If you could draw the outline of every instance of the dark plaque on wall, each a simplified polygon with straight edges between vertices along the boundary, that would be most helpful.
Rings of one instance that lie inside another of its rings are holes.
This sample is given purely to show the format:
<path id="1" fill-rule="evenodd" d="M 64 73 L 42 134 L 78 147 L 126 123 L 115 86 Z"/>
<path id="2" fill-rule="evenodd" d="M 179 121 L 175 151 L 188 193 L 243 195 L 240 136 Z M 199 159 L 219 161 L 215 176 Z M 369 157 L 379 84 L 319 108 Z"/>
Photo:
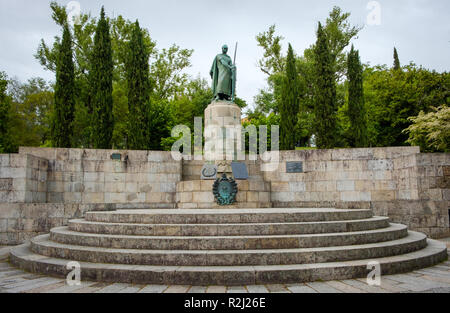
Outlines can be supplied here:
<path id="1" fill-rule="evenodd" d="M 303 162 L 287 162 L 286 165 L 286 172 L 289 173 L 304 173 L 303 168 Z"/>
<path id="2" fill-rule="evenodd" d="M 205 164 L 202 169 L 201 175 L 201 179 L 204 180 L 214 180 L 217 178 L 218 168 L 216 165 L 209 164 Z"/>
<path id="3" fill-rule="evenodd" d="M 231 167 L 232 165 L 232 170 L 235 180 L 248 180 L 249 176 L 247 165 L 244 163 L 232 162 Z"/>

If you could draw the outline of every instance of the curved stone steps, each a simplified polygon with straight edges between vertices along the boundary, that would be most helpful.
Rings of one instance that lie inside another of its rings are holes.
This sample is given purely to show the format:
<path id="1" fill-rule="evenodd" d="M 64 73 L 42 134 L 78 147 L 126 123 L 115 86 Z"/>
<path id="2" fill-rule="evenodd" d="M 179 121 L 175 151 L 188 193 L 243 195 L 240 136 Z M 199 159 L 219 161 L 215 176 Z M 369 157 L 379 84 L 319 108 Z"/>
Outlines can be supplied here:
<path id="1" fill-rule="evenodd" d="M 348 232 L 379 229 L 389 227 L 389 218 L 385 217 L 373 217 L 367 219 L 359 220 L 312 222 L 284 223 L 228 224 L 137 224 L 96 222 L 92 222 L 84 220 L 73 220 L 69 221 L 69 229 L 78 232 L 96 234 L 123 235 L 150 236 L 222 236 L 255 235 L 320 234 L 329 233 Z"/>
<path id="2" fill-rule="evenodd" d="M 372 211 L 368 210 L 340 210 L 331 209 L 245 209 L 235 210 L 231 209 L 203 210 L 124 210 L 109 212 L 87 212 L 85 217 L 86 221 L 96 222 L 117 223 L 146 224 L 226 224 L 253 223 L 282 223 L 305 222 L 335 221 L 350 220 L 359 220 L 373 217 Z"/>
<path id="3" fill-rule="evenodd" d="M 411 231 L 407 237 L 400 239 L 386 242 L 360 245 L 333 247 L 289 249 L 257 250 L 182 250 L 175 251 L 155 250 L 117 249 L 69 245 L 54 242 L 49 240 L 49 235 L 40 236 L 35 238 L 31 241 L 31 248 L 33 252 L 44 256 L 88 262 L 118 264 L 150 265 L 183 266 L 237 266 L 260 265 L 280 265 L 337 262 L 394 256 L 416 251 L 426 247 L 426 235 Z"/>
<path id="4" fill-rule="evenodd" d="M 315 281 L 340 280 L 366 277 L 370 271 L 367 267 L 369 261 L 377 261 L 380 265 L 382 274 L 387 275 L 403 273 L 435 265 L 447 259 L 447 250 L 444 244 L 428 239 L 428 245 L 424 249 L 402 255 L 364 260 L 351 261 L 335 263 L 305 264 L 299 265 L 277 265 L 269 266 L 221 267 L 149 266 L 121 265 L 80 262 L 82 280 L 93 281 L 139 284 L 188 285 L 251 285 L 281 283 L 299 283 Z M 30 245 L 26 244 L 14 249 L 11 253 L 10 259 L 13 264 L 23 269 L 31 272 L 53 276 L 64 277 L 70 272 L 66 267 L 69 260 L 47 257 L 33 253 L 30 249 Z"/>
<path id="5" fill-rule="evenodd" d="M 139 236 L 117 235 L 95 234 L 84 233 L 73 231 L 65 227 L 56 228 L 51 230 L 50 239 L 53 241 L 64 244 L 106 248 L 125 249 L 170 250 L 245 250 L 268 249 L 287 249 L 321 247 L 340 246 L 344 246 L 391 241 L 403 238 L 409 234 L 406 226 L 397 224 L 392 224 L 386 228 L 368 231 L 319 234 L 296 235 L 292 234 L 286 235 L 228 236 L 202 236 L 198 237 L 192 236 L 180 236 L 176 237 L 170 236 Z"/>

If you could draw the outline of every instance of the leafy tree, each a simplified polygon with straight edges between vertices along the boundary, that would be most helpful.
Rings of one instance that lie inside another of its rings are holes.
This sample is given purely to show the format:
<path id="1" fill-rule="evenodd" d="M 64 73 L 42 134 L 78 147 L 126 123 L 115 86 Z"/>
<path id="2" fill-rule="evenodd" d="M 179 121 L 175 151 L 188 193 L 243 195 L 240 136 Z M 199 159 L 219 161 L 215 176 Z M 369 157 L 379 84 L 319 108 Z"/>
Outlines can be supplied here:
<path id="1" fill-rule="evenodd" d="M 280 149 L 285 150 L 294 150 L 296 142 L 295 137 L 295 133 L 294 131 L 297 125 L 299 108 L 299 89 L 298 77 L 295 60 L 294 53 L 291 45 L 289 44 L 286 64 L 285 69 L 285 74 L 282 92 L 282 101 L 280 107 L 281 118 L 280 133 Z"/>
<path id="2" fill-rule="evenodd" d="M 400 70 L 401 68 L 400 62 L 397 50 L 394 46 L 394 67 L 393 65 L 394 70 Z"/>
<path id="3" fill-rule="evenodd" d="M 168 147 L 164 145 L 164 140 L 171 137 L 171 129 L 175 126 L 174 121 L 173 113 L 168 103 L 165 101 L 157 102 L 159 101 L 152 101 L 150 105 L 148 119 L 148 124 L 147 128 L 151 135 L 148 141 L 148 149 L 158 151 L 163 150 Z"/>
<path id="4" fill-rule="evenodd" d="M 100 19 L 98 23 L 94 41 L 94 47 L 91 60 L 91 70 L 89 74 L 89 81 L 91 88 L 92 129 L 91 139 L 94 148 L 99 149 L 110 149 L 112 145 L 112 139 L 114 127 L 113 114 L 113 96 L 112 98 L 113 84 L 112 80 L 114 64 L 113 64 L 109 22 L 105 18 L 104 8 L 102 7 Z"/>
<path id="5" fill-rule="evenodd" d="M 316 144 L 318 148 L 325 149 L 334 148 L 336 144 L 337 128 L 337 120 L 336 85 L 334 71 L 334 66 L 332 56 L 328 46 L 328 40 L 320 22 L 319 22 L 317 34 L 317 41 L 314 52 L 315 68 L 315 76 L 316 80 L 314 92 L 314 100 L 315 126 Z"/>
<path id="6" fill-rule="evenodd" d="M 149 126 L 148 119 L 148 111 L 150 103 L 150 93 L 151 93 L 149 77 L 149 55 L 146 51 L 143 41 L 143 35 L 140 27 L 138 21 L 136 21 L 132 36 L 129 45 L 129 60 L 127 64 L 126 71 L 128 90 L 128 107 L 129 111 L 128 136 L 128 148 L 135 150 L 144 150 L 148 149 L 148 140 L 151 134 L 147 128 Z"/>
<path id="7" fill-rule="evenodd" d="M 55 101 L 54 110 L 51 126 L 51 136 L 52 142 L 55 147 L 67 148 L 71 148 L 72 146 L 71 142 L 73 134 L 73 126 L 74 114 L 75 98 L 74 94 L 75 90 L 74 79 L 75 79 L 72 48 L 72 41 L 70 32 L 67 23 L 64 28 L 62 43 L 60 49 L 56 69 Z"/>
<path id="8" fill-rule="evenodd" d="M 12 152 L 12 144 L 10 134 L 10 111 L 11 107 L 10 100 L 6 92 L 7 88 L 7 83 L 8 85 L 6 74 L 0 71 L 0 135 L 0 153 Z"/>
<path id="9" fill-rule="evenodd" d="M 408 145 L 408 135 L 402 131 L 407 128 L 412 124 L 409 118 L 417 116 L 422 111 L 429 113 L 442 104 L 450 105 L 450 73 L 438 73 L 434 71 L 430 71 L 412 64 L 404 66 L 402 71 L 397 71 L 384 66 L 366 67 L 364 74 L 364 85 L 365 101 L 368 112 L 368 125 L 370 146 L 384 147 L 389 146 L 403 146 Z"/>
<path id="10" fill-rule="evenodd" d="M 348 56 L 348 94 L 349 92 L 348 101 L 348 108 L 347 112 L 350 122 L 349 135 L 352 147 L 367 147 L 368 143 L 367 128 L 367 113 L 365 108 L 363 86 L 363 70 L 359 56 L 359 53 L 352 45 L 351 50 Z"/>
<path id="11" fill-rule="evenodd" d="M 421 111 L 418 116 L 409 118 L 413 124 L 405 130 L 405 133 L 409 133 L 409 137 L 408 141 L 410 144 L 420 146 L 422 152 L 450 152 L 450 107 L 443 105 L 433 110 L 435 111 L 427 114 Z"/>

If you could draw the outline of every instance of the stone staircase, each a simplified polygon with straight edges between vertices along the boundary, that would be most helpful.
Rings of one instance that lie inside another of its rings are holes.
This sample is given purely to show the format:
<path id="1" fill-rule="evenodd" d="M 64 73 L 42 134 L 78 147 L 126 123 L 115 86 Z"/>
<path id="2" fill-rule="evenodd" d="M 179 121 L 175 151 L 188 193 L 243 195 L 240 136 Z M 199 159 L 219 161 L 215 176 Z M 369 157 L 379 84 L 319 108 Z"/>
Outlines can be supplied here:
<path id="1" fill-rule="evenodd" d="M 405 272 L 434 265 L 447 259 L 447 251 L 445 245 L 429 239 L 423 234 L 408 231 L 406 226 L 390 223 L 387 217 L 374 217 L 370 210 L 309 209 L 201 209 L 181 210 L 126 210 L 107 212 L 88 212 L 83 220 L 71 220 L 68 227 L 54 228 L 50 234 L 34 238 L 31 243 L 20 246 L 11 252 L 11 262 L 21 268 L 32 272 L 64 277 L 70 271 L 65 267 L 69 261 L 80 261 L 82 280 L 108 282 L 146 284 L 187 285 L 243 285 L 310 282 L 308 281 L 359 278 L 367 277 L 367 266 L 370 261 L 379 261 L 383 275 Z"/>

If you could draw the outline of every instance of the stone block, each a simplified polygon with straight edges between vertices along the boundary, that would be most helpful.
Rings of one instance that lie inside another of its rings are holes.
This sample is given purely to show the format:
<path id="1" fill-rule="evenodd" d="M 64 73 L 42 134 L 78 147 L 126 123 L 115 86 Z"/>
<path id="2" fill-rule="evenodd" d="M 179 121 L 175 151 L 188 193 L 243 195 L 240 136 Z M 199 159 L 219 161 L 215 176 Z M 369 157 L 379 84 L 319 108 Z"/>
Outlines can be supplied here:
<path id="1" fill-rule="evenodd" d="M 82 202 L 87 204 L 92 203 L 105 203 L 105 194 L 101 192 L 84 192 L 82 196 Z"/>
<path id="2" fill-rule="evenodd" d="M 306 190 L 306 184 L 303 182 L 293 182 L 289 183 L 289 191 L 294 192 L 305 192 Z"/>
<path id="3" fill-rule="evenodd" d="M 101 172 L 84 172 L 84 179 L 83 177 L 84 182 L 88 182 L 103 183 L 105 179 L 105 174 Z"/>
<path id="4" fill-rule="evenodd" d="M 10 167 L 9 160 L 10 162 L 10 155 L 8 154 L 0 154 L 0 172 L 2 167 Z"/>
<path id="5" fill-rule="evenodd" d="M 48 192 L 47 195 L 47 201 L 50 203 L 64 203 L 64 193 L 62 192 Z"/>
<path id="6" fill-rule="evenodd" d="M 395 200 L 395 191 L 372 191 L 371 193 L 372 199 L 372 201 L 391 201 Z"/>
<path id="7" fill-rule="evenodd" d="M 193 202 L 196 203 L 213 203 L 214 201 L 214 196 L 211 189 L 211 191 L 209 192 L 193 192 Z"/>
<path id="8" fill-rule="evenodd" d="M 378 180 L 376 181 L 375 182 L 375 190 L 388 191 L 393 191 L 397 190 L 397 184 L 393 181 L 389 180 L 383 181 L 385 180 Z"/>
<path id="9" fill-rule="evenodd" d="M 368 170 L 371 171 L 389 171 L 393 170 L 393 164 L 392 160 L 372 160 L 368 161 Z"/>
<path id="10" fill-rule="evenodd" d="M 443 200 L 450 201 L 450 189 L 444 189 L 442 190 L 443 194 Z"/>
<path id="11" fill-rule="evenodd" d="M 6 167 L 2 167 L 0 173 L 0 179 L 11 178 L 15 179 L 18 178 L 27 178 L 27 172 L 25 168 L 20 168 Z"/>
<path id="12" fill-rule="evenodd" d="M 268 192 L 259 192 L 259 202 L 270 202 L 270 193 Z"/>
<path id="13" fill-rule="evenodd" d="M 355 189 L 355 182 L 353 181 L 337 181 L 337 191 L 354 191 Z"/>
<path id="14" fill-rule="evenodd" d="M 122 193 L 126 192 L 126 186 L 125 182 L 116 182 L 112 183 L 110 182 L 106 182 L 105 185 L 105 193 Z"/>
<path id="15" fill-rule="evenodd" d="M 81 203 L 82 201 L 82 193 L 78 192 L 65 192 L 64 195 L 64 203 Z"/>
<path id="16" fill-rule="evenodd" d="M 15 168 L 26 168 L 27 166 L 28 156 L 26 155 L 20 155 L 12 154 L 11 156 L 10 154 L 10 159 L 9 161 L 10 167 Z"/>
<path id="17" fill-rule="evenodd" d="M 271 191 L 274 192 L 286 192 L 290 191 L 290 184 L 287 182 L 272 182 L 271 185 Z"/>
<path id="18" fill-rule="evenodd" d="M 105 192 L 104 195 L 105 199 L 105 203 L 126 203 L 127 201 L 127 194 L 125 193 L 119 193 Z"/>
<path id="19" fill-rule="evenodd" d="M 247 192 L 247 202 L 257 202 L 261 201 L 259 199 L 259 193 L 254 191 L 251 191 Z"/>
<path id="20" fill-rule="evenodd" d="M 11 191 L 13 187 L 13 179 L 0 179 L 0 191 Z"/>
<path id="21" fill-rule="evenodd" d="M 125 173 L 105 173 L 105 183 L 110 182 L 115 182 L 113 183 L 122 182 L 126 182 L 126 179 L 127 177 Z"/>
<path id="22" fill-rule="evenodd" d="M 273 202 L 290 202 L 295 201 L 294 198 L 294 194 L 296 193 L 288 192 L 272 192 L 272 193 L 271 197 Z"/>
<path id="23" fill-rule="evenodd" d="M 372 193 L 368 192 L 347 191 L 346 191 L 340 193 L 340 197 L 341 201 L 348 202 L 368 201 L 376 201 L 373 197 Z"/>

